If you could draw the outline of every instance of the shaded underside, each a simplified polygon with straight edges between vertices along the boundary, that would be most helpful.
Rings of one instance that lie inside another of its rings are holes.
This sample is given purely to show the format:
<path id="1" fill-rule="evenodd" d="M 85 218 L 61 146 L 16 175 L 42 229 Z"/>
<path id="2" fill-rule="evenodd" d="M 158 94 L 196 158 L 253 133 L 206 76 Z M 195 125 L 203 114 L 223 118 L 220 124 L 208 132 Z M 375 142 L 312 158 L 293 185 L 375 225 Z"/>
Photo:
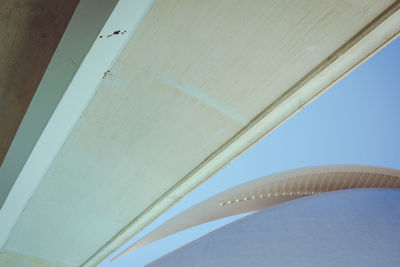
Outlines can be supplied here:
<path id="1" fill-rule="evenodd" d="M 74 11 L 79 1 L 79 0 L 68 1 L 52 0 L 2 0 L 0 11 L 0 33 L 1 39 L 0 56 L 0 167 L 1 165 L 35 92 L 61 38 Z"/>

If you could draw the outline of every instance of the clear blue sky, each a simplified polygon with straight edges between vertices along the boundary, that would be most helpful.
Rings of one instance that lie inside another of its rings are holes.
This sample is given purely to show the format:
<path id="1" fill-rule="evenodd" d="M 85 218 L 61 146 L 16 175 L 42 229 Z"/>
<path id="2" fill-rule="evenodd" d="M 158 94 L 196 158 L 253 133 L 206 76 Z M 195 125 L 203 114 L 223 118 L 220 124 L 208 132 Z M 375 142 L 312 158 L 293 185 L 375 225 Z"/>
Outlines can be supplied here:
<path id="1" fill-rule="evenodd" d="M 170 218 L 193 205 L 211 196 L 241 183 L 274 173 L 299 168 L 319 165 L 336 164 L 346 164 L 369 165 L 400 169 L 400 37 L 377 54 L 276 130 L 177 204 L 115 254 L 112 257 L 137 240 L 146 233 Z M 234 218 L 228 218 L 202 225 L 156 242 L 112 263 L 105 260 L 100 266 L 105 267 L 142 266 L 222 225 L 240 217 L 235 215 Z"/>

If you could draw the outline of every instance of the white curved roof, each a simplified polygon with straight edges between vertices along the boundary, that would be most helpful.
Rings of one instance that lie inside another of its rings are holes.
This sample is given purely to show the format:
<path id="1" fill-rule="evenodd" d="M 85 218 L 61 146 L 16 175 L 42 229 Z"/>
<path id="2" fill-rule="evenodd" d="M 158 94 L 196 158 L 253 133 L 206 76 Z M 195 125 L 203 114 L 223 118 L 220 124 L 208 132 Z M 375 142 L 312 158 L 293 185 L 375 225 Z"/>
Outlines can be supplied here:
<path id="1" fill-rule="evenodd" d="M 382 168 L 366 166 L 338 165 L 326 166 L 303 168 L 263 177 L 234 187 L 212 197 L 190 208 L 171 219 L 135 243 L 115 258 L 116 259 L 160 239 L 188 228 L 218 219 L 238 214 L 265 209 L 266 208 L 284 202 L 311 195 L 340 190 L 356 188 L 400 188 L 400 170 Z"/>
<path id="2" fill-rule="evenodd" d="M 254 213 L 220 228 L 150 263 L 145 267 L 204 267 L 227 267 L 268 266 L 325 267 L 348 266 L 354 267 L 377 266 L 399 266 L 400 258 L 400 210 L 398 206 L 400 199 L 400 190 L 386 189 L 354 189 L 337 191 L 292 201 Z"/>

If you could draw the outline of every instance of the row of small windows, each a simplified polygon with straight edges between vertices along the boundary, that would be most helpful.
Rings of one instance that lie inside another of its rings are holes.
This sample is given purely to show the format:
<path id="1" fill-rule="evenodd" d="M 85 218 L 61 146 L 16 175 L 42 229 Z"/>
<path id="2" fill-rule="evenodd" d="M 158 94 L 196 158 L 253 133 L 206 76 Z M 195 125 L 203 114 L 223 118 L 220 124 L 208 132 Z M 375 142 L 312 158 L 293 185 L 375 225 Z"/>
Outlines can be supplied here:
<path id="1" fill-rule="evenodd" d="M 302 196 L 313 195 L 316 193 L 313 191 L 310 192 L 306 191 L 302 192 L 298 191 L 298 192 L 281 192 L 270 193 L 266 194 L 254 195 L 250 197 L 238 198 L 234 200 L 231 200 L 224 202 L 219 203 L 219 205 L 224 205 L 236 203 L 243 201 L 253 200 L 260 199 L 268 199 L 276 197 L 295 197 Z M 317 192 L 317 194 L 320 194 L 322 192 Z"/>

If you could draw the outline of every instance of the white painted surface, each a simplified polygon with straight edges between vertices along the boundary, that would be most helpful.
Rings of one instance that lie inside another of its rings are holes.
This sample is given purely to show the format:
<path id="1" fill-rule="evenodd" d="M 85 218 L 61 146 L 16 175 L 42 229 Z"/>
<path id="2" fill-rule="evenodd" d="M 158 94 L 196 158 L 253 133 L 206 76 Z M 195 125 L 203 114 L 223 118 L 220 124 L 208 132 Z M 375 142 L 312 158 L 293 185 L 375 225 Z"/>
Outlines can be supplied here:
<path id="1" fill-rule="evenodd" d="M 0 266 L 5 267 L 66 267 L 66 265 L 60 263 L 48 261 L 39 258 L 26 256 L 24 255 L 14 253 L 6 252 L 0 252 Z"/>

